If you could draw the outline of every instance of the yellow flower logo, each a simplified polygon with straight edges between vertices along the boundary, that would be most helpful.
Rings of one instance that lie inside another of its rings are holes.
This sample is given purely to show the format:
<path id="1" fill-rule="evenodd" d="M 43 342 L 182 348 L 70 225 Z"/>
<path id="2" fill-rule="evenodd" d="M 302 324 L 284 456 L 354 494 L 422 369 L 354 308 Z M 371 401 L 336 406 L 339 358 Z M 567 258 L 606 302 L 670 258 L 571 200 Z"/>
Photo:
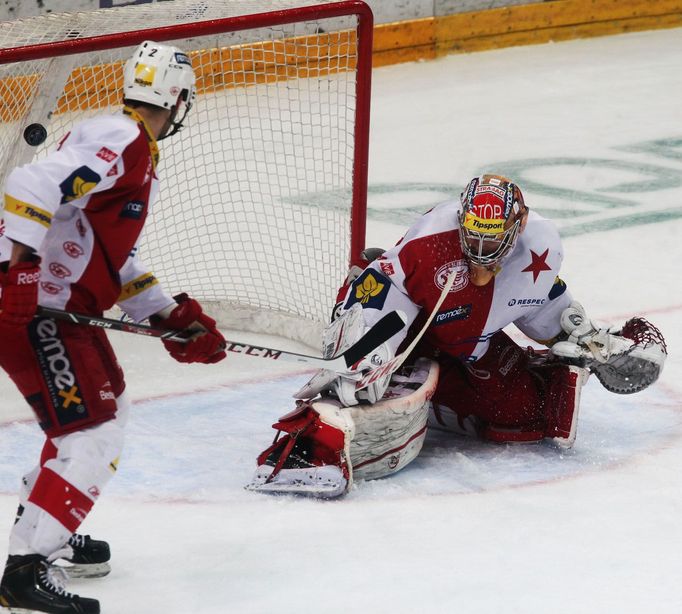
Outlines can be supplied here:
<path id="1" fill-rule="evenodd" d="M 370 298 L 378 296 L 384 288 L 385 284 L 378 282 L 374 276 L 370 273 L 368 274 L 360 285 L 356 286 L 355 294 L 355 298 L 359 300 L 361 303 L 366 304 L 370 299 Z"/>
<path id="2" fill-rule="evenodd" d="M 85 195 L 97 185 L 95 182 L 90 182 L 86 181 L 80 177 L 75 177 L 73 187 L 74 198 L 79 198 Z"/>
<path id="3" fill-rule="evenodd" d="M 59 185 L 62 195 L 61 204 L 82 198 L 94 189 L 101 180 L 100 175 L 90 168 L 86 166 L 82 166 L 77 169 L 66 178 Z"/>

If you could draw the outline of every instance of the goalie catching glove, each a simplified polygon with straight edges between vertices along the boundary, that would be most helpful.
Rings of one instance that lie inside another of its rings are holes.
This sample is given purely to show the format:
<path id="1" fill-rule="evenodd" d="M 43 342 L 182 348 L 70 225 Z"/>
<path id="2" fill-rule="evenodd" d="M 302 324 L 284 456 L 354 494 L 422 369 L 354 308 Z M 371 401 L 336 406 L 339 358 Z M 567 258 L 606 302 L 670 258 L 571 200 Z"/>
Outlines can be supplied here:
<path id="1" fill-rule="evenodd" d="M 346 407 L 357 405 L 361 401 L 374 404 L 383 397 L 390 380 L 390 374 L 379 378 L 364 389 L 356 390 L 356 384 L 367 371 L 383 365 L 393 357 L 393 353 L 387 343 L 383 343 L 374 349 L 365 357 L 343 372 L 338 372 L 324 369 L 315 374 L 311 380 L 293 396 L 297 399 L 311 399 L 323 392 L 330 392 Z M 357 303 L 344 312 L 325 329 L 323 336 L 323 358 L 333 358 L 343 353 L 361 338 L 369 328 L 364 321 L 362 305 Z"/>
<path id="2" fill-rule="evenodd" d="M 645 319 L 636 317 L 629 320 L 621 327 L 599 327 L 587 317 L 584 309 L 580 303 L 574 302 L 561 314 L 561 325 L 568 338 L 553 345 L 551 351 L 554 356 L 568 363 L 589 368 L 607 390 L 621 394 L 627 394 L 641 391 L 653 383 L 659 376 L 667 356 L 667 348 L 662 334 L 656 327 Z"/>
<path id="3" fill-rule="evenodd" d="M 216 322 L 204 313 L 200 304 L 184 293 L 174 297 L 177 305 L 150 317 L 152 325 L 171 330 L 187 331 L 194 334 L 188 337 L 187 343 L 163 339 L 163 343 L 166 349 L 175 360 L 182 363 L 191 363 L 198 362 L 208 364 L 216 363 L 226 357 L 226 342 L 223 336 L 216 327 Z"/>

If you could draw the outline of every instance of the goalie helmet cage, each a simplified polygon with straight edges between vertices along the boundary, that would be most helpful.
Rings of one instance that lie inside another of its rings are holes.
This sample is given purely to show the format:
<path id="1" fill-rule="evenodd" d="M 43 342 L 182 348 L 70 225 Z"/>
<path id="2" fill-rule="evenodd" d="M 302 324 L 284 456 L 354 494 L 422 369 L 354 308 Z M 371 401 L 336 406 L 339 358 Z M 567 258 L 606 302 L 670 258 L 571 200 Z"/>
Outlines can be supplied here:
<path id="1" fill-rule="evenodd" d="M 365 231 L 373 17 L 365 2 L 347 1 L 322 4 L 303 0 L 175 0 L 87 12 L 55 14 L 0 23 L 0 177 L 4 180 L 13 167 L 37 159 L 51 151 L 74 123 L 95 114 L 115 112 L 122 106 L 122 68 L 137 44 L 147 39 L 177 45 L 191 57 L 197 78 L 197 100 L 181 133 L 160 143 L 160 192 L 147 221 L 140 256 L 170 293 L 185 291 L 202 301 L 223 327 L 279 334 L 318 347 L 322 328 L 328 321 L 338 286 L 344 281 L 349 264 L 364 247 Z M 37 123 L 47 128 L 47 140 L 30 147 L 24 134 L 27 127 Z"/>

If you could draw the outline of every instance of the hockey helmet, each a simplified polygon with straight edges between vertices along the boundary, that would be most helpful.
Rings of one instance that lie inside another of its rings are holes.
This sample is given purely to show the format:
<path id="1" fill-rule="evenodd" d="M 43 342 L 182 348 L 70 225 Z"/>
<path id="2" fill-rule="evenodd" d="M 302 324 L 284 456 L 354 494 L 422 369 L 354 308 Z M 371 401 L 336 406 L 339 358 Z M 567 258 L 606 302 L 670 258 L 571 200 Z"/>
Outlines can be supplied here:
<path id="1" fill-rule="evenodd" d="M 460 236 L 463 253 L 468 260 L 476 265 L 488 267 L 497 263 L 513 249 L 527 208 L 524 203 L 523 196 L 518 186 L 506 178 L 498 175 L 486 174 L 471 180 L 460 196 L 461 210 L 459 214 Z"/>
<path id="2" fill-rule="evenodd" d="M 180 128 L 195 100 L 196 95 L 195 84 L 195 75 L 189 57 L 176 47 L 146 40 L 138 46 L 133 55 L 124 65 L 124 99 L 145 103 L 170 110 L 173 129 L 166 137 L 176 133 Z"/>

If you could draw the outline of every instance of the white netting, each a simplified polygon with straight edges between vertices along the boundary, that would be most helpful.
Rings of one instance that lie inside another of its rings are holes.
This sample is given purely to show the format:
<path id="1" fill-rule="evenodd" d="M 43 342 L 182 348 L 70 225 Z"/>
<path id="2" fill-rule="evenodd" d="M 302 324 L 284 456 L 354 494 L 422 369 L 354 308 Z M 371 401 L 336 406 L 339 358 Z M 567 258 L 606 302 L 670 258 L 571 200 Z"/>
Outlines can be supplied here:
<path id="1" fill-rule="evenodd" d="M 190 53 L 198 80 L 198 98 L 183 132 L 161 143 L 161 195 L 147 224 L 143 258 L 170 291 L 185 291 L 213 305 L 224 316 L 237 316 L 240 328 L 271 329 L 312 343 L 318 331 L 305 324 L 296 331 L 294 323 L 302 319 L 320 324 L 328 320 L 336 289 L 345 276 L 350 242 L 355 127 L 357 46 L 354 17 L 321 19 L 168 41 Z M 123 62 L 132 54 L 132 47 L 0 65 L 0 175 L 52 149 L 73 123 L 95 113 L 114 112 L 120 105 Z M 50 15 L 0 24 L 0 49 L 271 11 L 317 4 L 313 2 L 199 1 L 175 1 L 68 15 Z M 48 140 L 35 150 L 21 138 L 25 126 L 38 121 L 48 128 Z M 234 318 L 220 317 L 223 325 L 232 325 Z"/>

